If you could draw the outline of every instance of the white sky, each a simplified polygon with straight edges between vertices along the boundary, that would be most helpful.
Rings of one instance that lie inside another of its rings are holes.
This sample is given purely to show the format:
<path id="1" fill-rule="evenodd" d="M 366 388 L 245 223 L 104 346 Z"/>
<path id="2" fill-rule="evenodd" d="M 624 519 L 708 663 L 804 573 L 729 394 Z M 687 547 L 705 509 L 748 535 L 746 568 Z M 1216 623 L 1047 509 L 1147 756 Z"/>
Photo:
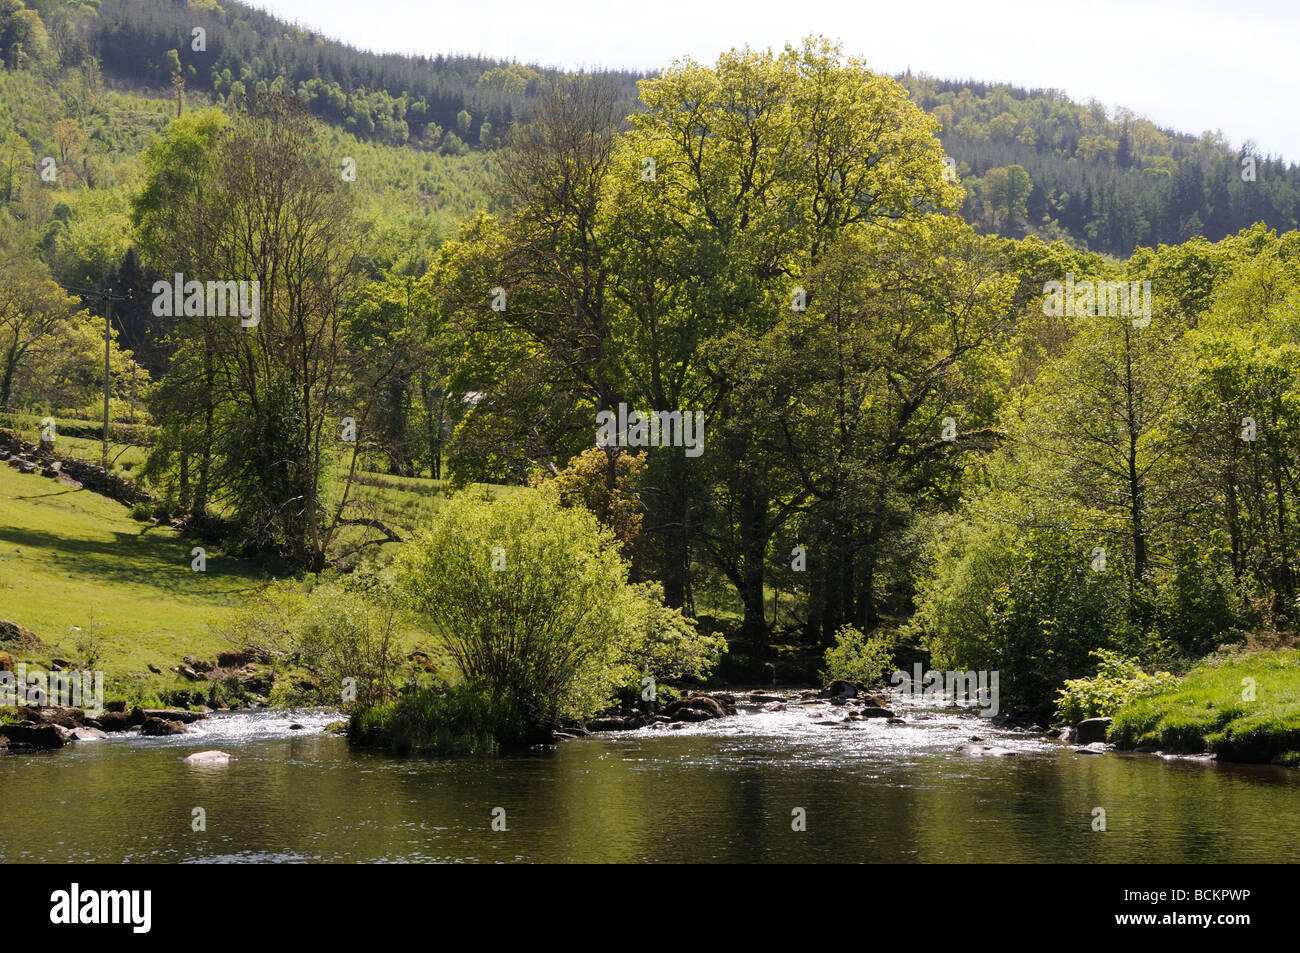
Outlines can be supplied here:
<path id="1" fill-rule="evenodd" d="M 1262 152 L 1300 161 L 1300 4 L 1292 0 L 1261 0 L 1241 4 L 1218 0 L 996 0 L 990 4 L 964 0 L 515 0 L 248 0 L 251 4 L 366 50 L 422 54 L 473 53 L 551 66 L 656 69 L 685 54 L 707 63 L 731 46 L 780 47 L 810 34 L 826 34 L 882 72 L 921 71 L 941 77 L 1059 88 L 1079 102 L 1094 98 L 1111 108 L 1123 104 L 1160 125 L 1195 134 L 1220 129 L 1234 146 L 1253 138 Z"/>

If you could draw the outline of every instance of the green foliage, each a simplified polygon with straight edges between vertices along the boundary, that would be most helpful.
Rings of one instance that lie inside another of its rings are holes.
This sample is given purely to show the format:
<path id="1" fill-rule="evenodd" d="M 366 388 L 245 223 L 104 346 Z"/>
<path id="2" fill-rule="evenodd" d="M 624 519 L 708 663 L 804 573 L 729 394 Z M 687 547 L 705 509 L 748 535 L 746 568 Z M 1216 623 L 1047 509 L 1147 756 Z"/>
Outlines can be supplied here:
<path id="1" fill-rule="evenodd" d="M 628 652 L 626 668 L 635 673 L 652 674 L 656 679 L 705 678 L 728 647 L 722 635 L 697 631 L 694 620 L 687 618 L 680 609 L 664 606 L 662 586 L 655 581 L 631 585 L 628 609 L 630 624 L 634 634 Z"/>
<path id="2" fill-rule="evenodd" d="M 1155 744 L 1173 752 L 1213 751 L 1225 760 L 1286 763 L 1291 753 L 1300 750 L 1300 651 L 1287 651 L 1247 653 L 1207 661 L 1158 694 L 1132 698 L 1116 712 L 1109 737 L 1125 745 Z"/>
<path id="3" fill-rule="evenodd" d="M 567 506 L 582 505 L 613 531 L 621 543 L 624 557 L 633 559 L 641 539 L 643 508 L 637 495 L 645 475 L 646 457 L 642 455 L 591 447 L 576 456 L 552 480 L 562 504 Z"/>
<path id="4" fill-rule="evenodd" d="M 0 0 L 0 53 L 4 58 L 4 66 L 18 70 L 28 69 L 41 70 L 53 66 L 56 59 L 49 35 L 42 20 L 35 10 L 28 9 L 21 0 Z"/>
<path id="5" fill-rule="evenodd" d="M 354 710 L 348 726 L 349 739 L 358 745 L 380 747 L 398 754 L 465 755 L 492 754 L 524 745 L 533 737 L 530 725 L 509 699 L 470 685 L 459 685 L 444 692 L 422 689 L 411 691 L 392 701 Z"/>
<path id="6" fill-rule="evenodd" d="M 1159 586 L 1155 599 L 1156 625 L 1164 645 L 1188 658 L 1200 658 L 1222 645 L 1239 641 L 1245 636 L 1241 630 L 1254 621 L 1221 554 L 1214 552 L 1198 552 L 1195 547 L 1188 545 L 1178 549 L 1174 571 Z"/>
<path id="7" fill-rule="evenodd" d="M 240 604 L 228 621 L 222 621 L 223 631 L 231 644 L 255 658 L 270 664 L 285 667 L 296 657 L 298 642 L 293 620 L 300 619 L 309 606 L 308 595 L 304 588 L 291 580 L 283 580 L 266 585 L 253 597 Z"/>
<path id="8" fill-rule="evenodd" d="M 318 579 L 309 584 L 288 580 L 271 583 L 237 609 L 224 631 L 231 642 L 247 653 L 272 665 L 272 677 L 300 666 L 318 680 L 322 694 L 312 702 L 338 704 L 345 696 L 345 683 L 355 691 L 346 697 L 345 706 L 369 707 L 384 702 L 396 693 L 402 663 L 397 653 L 399 610 L 385 581 L 363 571 L 355 575 Z"/>
<path id="9" fill-rule="evenodd" d="M 1057 699 L 1057 717 L 1071 725 L 1086 718 L 1111 716 L 1132 699 L 1165 691 L 1177 684 L 1177 678 L 1168 672 L 1145 673 L 1136 661 L 1107 649 L 1097 649 L 1091 653 L 1097 660 L 1096 675 L 1066 681 Z"/>
<path id="10" fill-rule="evenodd" d="M 1214 244 L 1202 239 L 1256 219 L 1295 225 L 1294 169 L 1260 161 L 1261 187 L 1245 192 L 1225 143 L 1175 136 L 1133 116 L 1012 89 L 883 77 L 821 38 L 776 51 L 733 50 L 709 66 L 683 60 L 643 83 L 640 109 L 628 120 L 629 76 L 569 78 L 468 57 L 428 61 L 360 54 L 235 3 L 105 4 L 105 11 L 0 0 L 0 30 L 27 32 L 0 80 L 0 403 L 26 410 L 94 409 L 101 319 L 67 296 L 115 290 L 112 413 L 123 413 L 127 347 L 143 366 L 141 398 L 159 426 L 143 477 L 169 514 L 233 519 L 250 547 L 277 548 L 310 568 L 393 553 L 413 526 L 444 527 L 400 549 L 407 597 L 460 648 L 462 668 L 493 705 L 531 724 L 592 711 L 643 675 L 703 677 L 722 647 L 674 607 L 727 601 L 761 655 L 773 619 L 797 618 L 803 630 L 784 641 L 821 644 L 850 620 L 869 630 L 907 618 L 941 666 L 1000 669 L 1012 703 L 1045 709 L 1063 682 L 1091 674 L 1095 649 L 1179 666 L 1256 628 L 1294 629 L 1300 544 L 1300 238 L 1253 227 Z M 262 300 L 277 303 L 255 332 L 153 317 L 148 303 L 154 272 L 247 270 L 279 239 L 270 225 L 235 247 L 237 212 L 269 197 L 268 178 L 333 211 L 304 248 L 362 235 Z M 367 705 L 389 693 L 388 650 L 366 638 L 388 630 L 375 605 L 330 588 L 243 626 L 286 669 L 305 659 L 329 682 L 349 667 L 376 672 Z M 590 446 L 594 413 L 620 403 L 643 409 L 707 412 L 707 453 L 699 460 L 667 447 L 610 457 Z M 1042 310 L 1044 282 L 1075 276 L 1152 282 L 1155 320 L 1141 328 L 1122 315 L 1063 320 Z M 553 491 L 442 505 L 444 459 L 455 486 L 556 472 Z M 185 116 L 172 98 L 106 90 L 88 50 L 101 48 L 116 74 L 154 83 L 185 77 Z M 1126 254 L 1137 240 L 1185 243 L 1138 250 L 1123 264 L 1037 239 L 991 239 L 947 213 L 961 208 L 978 230 L 1057 237 Z M 294 94 L 325 126 L 257 107 L 265 89 Z M 144 449 L 114 444 L 114 470 L 139 478 Z M 213 45 L 202 61 L 180 40 L 199 22 Z M 359 444 L 340 447 L 335 427 L 344 414 L 360 421 Z M 59 449 L 93 459 L 94 441 L 72 433 Z M 495 285 L 510 289 L 504 312 L 486 306 Z M 944 151 L 959 161 L 961 187 L 945 176 Z M 805 546 L 808 565 L 788 569 L 794 545 Z M 1107 551 L 1105 572 L 1089 568 L 1095 549 Z M 56 183 L 35 173 L 52 156 Z M 498 545 L 508 569 L 490 569 Z"/>
<path id="11" fill-rule="evenodd" d="M 658 606 L 655 588 L 630 586 L 615 538 L 586 509 L 562 507 L 551 490 L 535 490 L 489 502 L 461 493 L 437 513 L 432 526 L 406 544 L 394 564 L 395 581 L 413 607 L 437 627 L 467 682 L 516 712 L 532 727 L 548 727 L 563 717 L 585 717 L 605 708 L 617 687 L 633 682 L 643 671 L 656 676 L 703 674 L 719 646 L 715 640 L 695 641 L 693 625 L 671 610 Z"/>
<path id="12" fill-rule="evenodd" d="M 1144 646 L 1141 630 L 1130 621 L 1128 593 L 1119 572 L 1093 570 L 1095 556 L 1063 539 L 1036 532 L 1027 540 L 1018 565 L 1005 584 L 995 591 L 991 608 L 993 667 L 1001 672 L 1001 690 L 1007 702 L 1043 713 L 1051 708 L 1057 687 L 1069 679 L 1080 677 L 1092 669 L 1092 651 L 1105 647 L 1140 653 Z"/>
<path id="13" fill-rule="evenodd" d="M 969 518 L 952 521 L 950 525 L 934 534 L 920 580 L 917 608 L 908 631 L 920 637 L 931 654 L 932 664 L 939 669 L 991 669 L 997 666 L 998 654 L 995 649 L 992 610 L 995 592 L 1006 583 L 1018 561 L 1014 534 L 1008 525 L 995 521 Z"/>
<path id="14" fill-rule="evenodd" d="M 362 708 L 386 700 L 395 690 L 400 663 L 397 647 L 396 625 L 398 609 L 393 595 L 384 580 L 362 573 L 316 584 L 304 612 L 291 621 L 298 648 L 298 662 L 321 679 L 326 699 L 344 697 L 345 684 L 355 689 L 355 703 Z"/>
<path id="15" fill-rule="evenodd" d="M 835 644 L 826 649 L 824 656 L 824 669 L 821 674 L 822 680 L 841 679 L 855 680 L 870 685 L 882 682 L 888 674 L 895 669 L 894 653 L 891 640 L 882 635 L 867 637 L 859 630 L 849 625 L 844 625 L 835 634 Z"/>

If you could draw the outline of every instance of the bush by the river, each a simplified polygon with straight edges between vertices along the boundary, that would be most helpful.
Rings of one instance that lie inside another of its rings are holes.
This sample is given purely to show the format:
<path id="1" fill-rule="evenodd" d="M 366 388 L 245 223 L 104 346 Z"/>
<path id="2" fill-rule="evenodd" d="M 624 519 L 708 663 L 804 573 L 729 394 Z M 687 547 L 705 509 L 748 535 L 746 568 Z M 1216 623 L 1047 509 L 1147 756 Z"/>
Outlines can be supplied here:
<path id="1" fill-rule="evenodd" d="M 1172 556 L 1172 564 L 1138 585 L 1117 570 L 1114 553 L 1108 564 L 1089 540 L 1068 533 L 1034 530 L 1020 536 L 998 519 L 970 519 L 939 533 L 920 578 L 920 601 L 909 631 L 923 639 L 937 668 L 998 670 L 1005 704 L 1033 710 L 1039 718 L 1048 718 L 1056 706 L 1059 689 L 1069 681 L 1093 677 L 1098 650 L 1119 653 L 1141 666 L 1185 668 L 1215 645 L 1241 640 L 1241 628 L 1253 622 L 1247 607 L 1226 576 L 1221 554 L 1184 547 Z"/>
<path id="2" fill-rule="evenodd" d="M 1111 716 L 1125 704 L 1133 699 L 1166 691 L 1178 683 L 1176 677 L 1167 672 L 1148 673 L 1134 660 L 1107 649 L 1097 649 L 1093 654 L 1097 659 L 1097 672 L 1093 676 L 1068 680 L 1060 691 L 1057 706 L 1058 719 L 1066 723 L 1073 724 L 1086 718 Z"/>
<path id="3" fill-rule="evenodd" d="M 718 636 L 700 634 L 691 620 L 663 605 L 658 585 L 630 584 L 618 538 L 584 507 L 564 507 L 553 490 L 541 488 L 491 501 L 464 492 L 439 511 L 431 526 L 404 544 L 393 564 L 393 580 L 409 605 L 441 634 L 470 695 L 404 697 L 388 710 L 358 715 L 355 722 L 371 743 L 383 743 L 386 731 L 394 731 L 393 741 L 420 750 L 442 750 L 445 738 L 475 736 L 480 729 L 492 732 L 502 748 L 543 733 L 564 718 L 586 718 L 609 706 L 619 692 L 647 675 L 659 679 L 706 675 L 726 645 Z"/>
<path id="4" fill-rule="evenodd" d="M 399 605 L 386 578 L 368 570 L 342 576 L 327 575 L 300 582 L 289 580 L 272 583 L 238 609 L 224 630 L 235 645 L 252 657 L 265 661 L 276 686 L 272 702 L 288 704 L 355 702 L 362 706 L 379 704 L 395 695 L 402 661 L 398 652 Z M 321 688 L 313 694 L 293 686 L 292 673 L 309 674 Z"/>
<path id="5" fill-rule="evenodd" d="M 869 684 L 881 682 L 895 667 L 892 641 L 882 635 L 868 637 L 852 625 L 844 625 L 835 633 L 835 644 L 824 652 L 824 668 L 820 675 L 825 682 L 835 679 L 854 680 Z"/>

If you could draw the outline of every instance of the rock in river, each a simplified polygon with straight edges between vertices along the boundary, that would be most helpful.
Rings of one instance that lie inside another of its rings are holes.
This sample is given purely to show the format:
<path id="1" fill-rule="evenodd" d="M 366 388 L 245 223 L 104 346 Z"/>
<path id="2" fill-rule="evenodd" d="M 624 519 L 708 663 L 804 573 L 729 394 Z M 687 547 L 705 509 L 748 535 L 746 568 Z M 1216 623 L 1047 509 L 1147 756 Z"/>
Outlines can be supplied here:
<path id="1" fill-rule="evenodd" d="M 209 750 L 192 754 L 183 759 L 185 763 L 192 764 L 226 764 L 235 759 L 229 754 L 225 752 L 217 750 Z"/>
<path id="2" fill-rule="evenodd" d="M 1013 750 L 1003 747 L 975 744 L 962 744 L 957 747 L 957 750 L 974 756 L 1012 756 L 1017 753 Z"/>
<path id="3" fill-rule="evenodd" d="M 185 733 L 186 729 L 180 721 L 173 721 L 155 717 L 147 717 L 141 728 L 141 735 L 151 737 L 173 735 Z"/>
<path id="4" fill-rule="evenodd" d="M 1072 750 L 1078 754 L 1085 754 L 1089 755 L 1098 754 L 1104 754 L 1108 749 L 1107 745 L 1102 742 L 1094 742 L 1086 746 L 1076 747 Z"/>
<path id="5" fill-rule="evenodd" d="M 700 708 L 688 707 L 679 707 L 673 711 L 670 717 L 672 722 L 678 723 L 691 722 L 697 722 L 709 720 L 717 716 L 709 712 Z"/>
<path id="6" fill-rule="evenodd" d="M 867 705 L 860 710 L 861 717 L 866 718 L 892 718 L 896 717 L 895 712 L 883 707 Z"/>
<path id="7" fill-rule="evenodd" d="M 152 717 L 170 721 L 176 721 L 187 724 L 204 718 L 204 713 L 180 709 L 142 709 L 143 715 L 147 718 Z"/>
<path id="8" fill-rule="evenodd" d="M 1087 745 L 1092 743 L 1105 741 L 1107 732 L 1111 725 L 1112 719 L 1108 717 L 1096 717 L 1080 721 L 1076 727 L 1075 742 L 1081 745 Z"/>
<path id="9" fill-rule="evenodd" d="M 56 748 L 64 746 L 71 738 L 71 731 L 63 726 L 51 723 L 41 724 L 29 724 L 0 725 L 0 732 L 6 736 L 11 746 L 25 746 L 41 748 Z"/>

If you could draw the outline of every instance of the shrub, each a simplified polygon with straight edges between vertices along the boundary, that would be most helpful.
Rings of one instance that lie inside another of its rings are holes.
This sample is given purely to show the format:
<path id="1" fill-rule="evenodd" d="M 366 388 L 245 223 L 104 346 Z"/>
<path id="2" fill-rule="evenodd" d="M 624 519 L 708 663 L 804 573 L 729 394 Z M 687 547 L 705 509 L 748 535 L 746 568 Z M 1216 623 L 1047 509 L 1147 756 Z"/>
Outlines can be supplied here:
<path id="1" fill-rule="evenodd" d="M 146 522 L 150 519 L 151 515 L 150 507 L 144 503 L 137 503 L 131 509 L 129 514 L 131 518 L 139 522 Z"/>
<path id="2" fill-rule="evenodd" d="M 529 729 L 520 712 L 487 691 L 467 685 L 461 685 L 444 692 L 421 689 L 406 693 L 397 700 L 355 709 L 349 723 L 349 738 L 359 745 L 381 747 L 399 754 L 492 754 L 503 748 L 517 747 L 529 740 Z"/>
<path id="3" fill-rule="evenodd" d="M 998 658 L 993 642 L 992 605 L 995 593 L 1015 573 L 1017 558 L 1014 535 L 1007 525 L 973 519 L 957 523 L 939 533 L 931 544 L 925 570 L 920 574 L 917 611 L 911 627 L 929 650 L 935 668 L 966 668 L 989 669 L 997 666 Z"/>
<path id="4" fill-rule="evenodd" d="M 1234 587 L 1230 571 L 1220 556 L 1209 552 L 1198 552 L 1194 547 L 1182 546 L 1176 554 L 1174 572 L 1161 585 L 1156 600 L 1156 620 L 1163 640 L 1189 659 L 1204 656 L 1224 643 L 1241 642 L 1244 637 L 1239 628 L 1254 621 L 1246 617 L 1245 602 Z"/>
<path id="5" fill-rule="evenodd" d="M 843 625 L 835 634 L 835 645 L 827 649 L 824 655 L 825 668 L 822 673 L 823 680 L 844 679 L 860 681 L 867 684 L 883 681 L 886 675 L 894 670 L 894 655 L 891 641 L 883 636 L 866 637 L 861 631 L 849 625 Z"/>
<path id="6" fill-rule="evenodd" d="M 1168 672 L 1147 673 L 1133 660 L 1107 649 L 1098 649 L 1090 653 L 1098 659 L 1096 675 L 1066 681 L 1059 693 L 1057 704 L 1057 715 L 1063 721 L 1072 724 L 1087 718 L 1113 715 L 1124 705 L 1136 698 L 1161 692 L 1177 684 L 1177 678 Z"/>
<path id="7" fill-rule="evenodd" d="M 252 657 L 275 666 L 289 664 L 297 649 L 293 620 L 300 617 L 307 607 L 306 591 L 296 582 L 290 580 L 271 583 L 254 597 L 242 603 L 227 624 L 226 633 L 231 642 Z"/>
<path id="8" fill-rule="evenodd" d="M 994 594 L 991 608 L 993 664 L 1000 672 L 1003 698 L 1032 710 L 1035 717 L 1045 719 L 1051 714 L 1058 689 L 1067 679 L 1084 677 L 1094 666 L 1094 649 L 1107 648 L 1132 652 L 1144 645 L 1143 632 L 1129 621 L 1129 596 L 1120 571 L 1092 571 L 1089 550 L 1064 538 L 1036 532 L 1025 541 L 1018 568 Z"/>
<path id="9" fill-rule="evenodd" d="M 236 612 L 227 631 L 232 641 L 250 655 L 271 665 L 271 675 L 299 664 L 324 684 L 326 696 L 336 703 L 341 697 L 344 678 L 355 680 L 355 702 L 363 706 L 377 703 L 393 696 L 400 662 L 393 639 L 398 608 L 394 596 L 383 581 L 366 571 L 335 578 L 323 576 L 312 586 L 292 581 L 274 582 Z"/>
<path id="10" fill-rule="evenodd" d="M 680 610 L 663 605 L 662 587 L 658 583 L 647 582 L 628 586 L 628 607 L 633 636 L 628 645 L 628 664 L 635 672 L 653 675 L 656 679 L 705 678 L 726 648 L 726 640 L 719 634 L 698 632 L 694 621 L 683 616 Z"/>
<path id="11" fill-rule="evenodd" d="M 503 704 L 526 712 L 529 722 L 552 724 L 560 715 L 584 716 L 600 708 L 621 677 L 611 678 L 629 631 L 621 612 L 627 574 L 614 537 L 585 508 L 561 508 L 553 493 L 537 490 L 487 502 L 461 493 L 439 512 L 431 528 L 410 540 L 394 563 L 395 578 L 413 607 L 436 624 L 465 679 Z"/>
<path id="12" fill-rule="evenodd" d="M 564 717 L 584 718 L 606 707 L 617 690 L 647 673 L 657 676 L 705 673 L 721 645 L 717 639 L 700 639 L 690 621 L 661 605 L 657 587 L 629 585 L 617 537 L 583 507 L 564 508 L 552 488 L 544 487 L 488 501 L 461 494 L 440 510 L 431 527 L 405 545 L 393 564 L 394 580 L 412 607 L 435 624 L 468 685 L 483 692 L 508 714 L 508 723 L 520 718 L 530 728 L 548 728 Z"/>
<path id="13" fill-rule="evenodd" d="M 327 693 L 339 698 L 345 679 L 354 679 L 356 704 L 366 706 L 391 697 L 400 661 L 393 641 L 397 608 L 392 594 L 382 580 L 367 573 L 361 572 L 316 586 L 307 602 L 306 611 L 293 622 L 292 628 L 298 648 L 298 662 L 321 679 Z"/>

